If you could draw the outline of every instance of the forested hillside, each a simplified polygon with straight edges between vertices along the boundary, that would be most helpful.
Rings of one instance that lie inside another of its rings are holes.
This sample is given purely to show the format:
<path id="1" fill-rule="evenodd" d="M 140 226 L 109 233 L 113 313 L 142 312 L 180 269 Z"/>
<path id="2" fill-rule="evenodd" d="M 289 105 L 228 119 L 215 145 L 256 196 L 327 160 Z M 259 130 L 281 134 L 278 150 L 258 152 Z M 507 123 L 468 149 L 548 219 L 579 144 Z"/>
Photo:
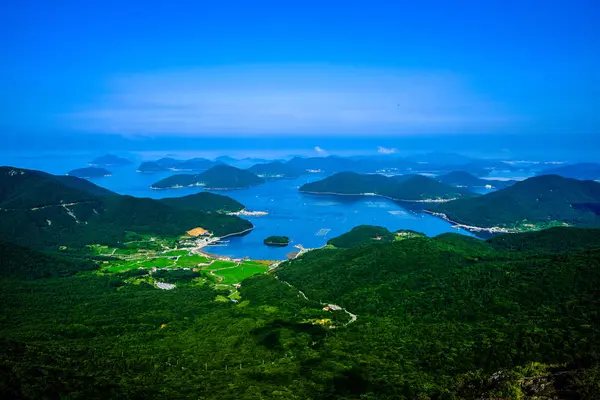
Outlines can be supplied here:
<path id="1" fill-rule="evenodd" d="M 523 224 L 545 224 L 556 222 L 577 226 L 587 226 L 591 227 L 600 226 L 600 183 L 564 178 L 554 175 L 544 175 L 519 182 L 507 188 L 481 196 L 469 199 L 461 199 L 430 207 L 432 211 L 443 213 L 451 220 L 462 224 L 479 227 L 516 227 Z"/>
<path id="2" fill-rule="evenodd" d="M 204 212 L 197 197 L 175 200 L 175 206 L 156 200 L 118 195 L 100 188 L 86 181 L 72 177 L 58 177 L 40 172 L 13 168 L 3 168 L 0 175 L 0 239 L 7 240 L 23 245 L 38 247 L 79 247 L 94 243 L 115 245 L 121 242 L 127 232 L 168 236 L 180 236 L 190 229 L 201 227 L 219 236 L 243 231 L 252 227 L 251 223 L 238 217 Z M 238 203 L 224 197 L 201 196 L 208 201 L 204 209 L 216 209 L 221 198 L 224 209 Z M 196 203 L 199 210 L 188 209 L 191 203 Z M 64 178 L 69 178 L 66 185 Z"/>
<path id="3" fill-rule="evenodd" d="M 33 253 L 27 257 L 20 248 L 4 247 L 0 283 L 0 371 L 0 394 L 5 398 L 96 398 L 319 399 L 431 399 L 518 398 L 594 399 L 600 388 L 600 300 L 596 294 L 600 283 L 600 250 L 592 243 L 598 231 L 566 228 L 560 231 L 510 235 L 486 242 L 450 233 L 435 238 L 411 237 L 387 243 L 372 243 L 346 249 L 325 249 L 310 251 L 270 272 L 244 280 L 235 301 L 222 301 L 225 290 L 188 278 L 174 290 L 161 290 L 141 281 L 131 283 L 138 270 L 108 275 L 104 272 L 71 274 L 76 268 L 58 268 L 66 273 L 37 274 L 13 273 L 23 258 L 28 266 L 38 264 L 41 271 L 52 271 L 57 262 L 56 256 Z M 547 250 L 560 235 L 579 238 L 561 252 Z"/>

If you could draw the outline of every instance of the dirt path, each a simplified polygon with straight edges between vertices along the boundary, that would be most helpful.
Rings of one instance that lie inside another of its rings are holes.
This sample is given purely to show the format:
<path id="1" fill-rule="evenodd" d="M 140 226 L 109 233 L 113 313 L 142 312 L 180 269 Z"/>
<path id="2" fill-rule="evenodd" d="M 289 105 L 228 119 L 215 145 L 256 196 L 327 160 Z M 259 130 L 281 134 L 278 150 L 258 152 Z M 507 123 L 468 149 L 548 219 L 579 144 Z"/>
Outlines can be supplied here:
<path id="1" fill-rule="evenodd" d="M 349 324 L 353 323 L 358 319 L 357 315 L 350 312 L 344 308 L 335 304 L 319 302 L 321 305 L 326 306 L 332 309 L 337 309 L 344 312 L 350 316 L 350 320 L 343 325 L 348 326 Z M 275 274 L 275 278 L 281 282 L 298 291 L 299 295 L 301 296 L 306 300 L 311 301 L 305 294 L 305 293 L 292 285 L 288 282 L 282 280 L 277 276 Z"/>

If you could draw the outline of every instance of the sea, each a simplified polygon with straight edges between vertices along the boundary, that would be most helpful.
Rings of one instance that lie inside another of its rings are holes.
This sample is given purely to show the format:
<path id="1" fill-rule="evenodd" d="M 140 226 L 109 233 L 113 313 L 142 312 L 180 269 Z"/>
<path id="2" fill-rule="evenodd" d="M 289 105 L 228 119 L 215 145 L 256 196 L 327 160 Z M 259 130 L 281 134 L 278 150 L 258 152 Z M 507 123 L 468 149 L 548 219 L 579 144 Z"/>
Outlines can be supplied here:
<path id="1" fill-rule="evenodd" d="M 391 230 L 414 230 L 430 236 L 451 232 L 472 236 L 470 232 L 460 229 L 441 219 L 425 213 L 414 204 L 402 204 L 384 198 L 369 196 L 349 196 L 315 195 L 300 193 L 298 189 L 302 184 L 325 178 L 324 174 L 315 173 L 295 179 L 271 180 L 262 185 L 239 190 L 216 192 L 231 197 L 245 205 L 247 210 L 268 212 L 265 216 L 247 217 L 255 227 L 251 232 L 243 236 L 226 238 L 222 244 L 205 248 L 208 253 L 234 257 L 248 257 L 252 259 L 283 260 L 292 252 L 296 251 L 295 245 L 311 248 L 321 247 L 330 239 L 346 232 L 359 225 L 366 224 L 383 226 Z M 176 197 L 197 193 L 204 190 L 200 187 L 159 190 L 150 189 L 151 184 L 173 174 L 173 172 L 148 174 L 136 172 L 139 161 L 131 165 L 120 167 L 108 167 L 113 176 L 91 180 L 96 184 L 120 194 L 158 199 L 168 197 Z M 68 154 L 39 155 L 9 154 L 0 155 L 0 164 L 40 170 L 55 174 L 65 174 L 72 169 L 85 167 L 91 159 L 89 154 Z M 281 235 L 290 237 L 290 245 L 286 247 L 270 247 L 263 244 L 263 240 L 270 235 Z M 481 193 L 486 193 L 487 189 L 481 189 Z"/>

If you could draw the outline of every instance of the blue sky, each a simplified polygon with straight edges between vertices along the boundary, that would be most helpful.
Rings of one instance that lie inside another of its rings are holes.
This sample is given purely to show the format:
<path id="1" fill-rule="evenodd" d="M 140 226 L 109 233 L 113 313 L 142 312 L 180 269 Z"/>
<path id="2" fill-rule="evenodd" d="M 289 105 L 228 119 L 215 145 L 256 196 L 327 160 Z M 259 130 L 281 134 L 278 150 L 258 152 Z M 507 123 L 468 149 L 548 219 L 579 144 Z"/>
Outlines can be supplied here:
<path id="1" fill-rule="evenodd" d="M 320 137 L 339 138 L 381 136 L 389 139 L 430 135 L 497 135 L 553 137 L 593 137 L 600 131 L 600 113 L 597 106 L 600 90 L 600 3 L 594 0 L 511 1 L 304 1 L 300 2 L 234 1 L 41 1 L 21 0 L 3 4 L 0 14 L 0 37 L 3 56 L 0 65 L 0 134 L 14 141 L 31 136 L 115 135 L 130 138 L 157 137 Z"/>

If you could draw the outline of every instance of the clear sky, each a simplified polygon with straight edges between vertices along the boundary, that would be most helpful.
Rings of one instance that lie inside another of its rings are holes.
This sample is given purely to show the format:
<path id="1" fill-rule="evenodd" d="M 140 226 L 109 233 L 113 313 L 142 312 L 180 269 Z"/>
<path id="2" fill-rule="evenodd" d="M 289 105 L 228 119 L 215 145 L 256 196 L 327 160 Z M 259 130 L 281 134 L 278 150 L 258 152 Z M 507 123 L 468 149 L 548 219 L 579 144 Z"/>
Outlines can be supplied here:
<path id="1" fill-rule="evenodd" d="M 0 34 L 2 58 L 0 65 L 0 135 L 15 141 L 32 136 L 122 135 L 126 138 L 168 137 L 371 137 L 403 138 L 424 135 L 506 135 L 534 137 L 595 137 L 600 131 L 600 2 L 595 0 L 361 1 L 129 1 L 8 0 L 0 8 Z"/>

